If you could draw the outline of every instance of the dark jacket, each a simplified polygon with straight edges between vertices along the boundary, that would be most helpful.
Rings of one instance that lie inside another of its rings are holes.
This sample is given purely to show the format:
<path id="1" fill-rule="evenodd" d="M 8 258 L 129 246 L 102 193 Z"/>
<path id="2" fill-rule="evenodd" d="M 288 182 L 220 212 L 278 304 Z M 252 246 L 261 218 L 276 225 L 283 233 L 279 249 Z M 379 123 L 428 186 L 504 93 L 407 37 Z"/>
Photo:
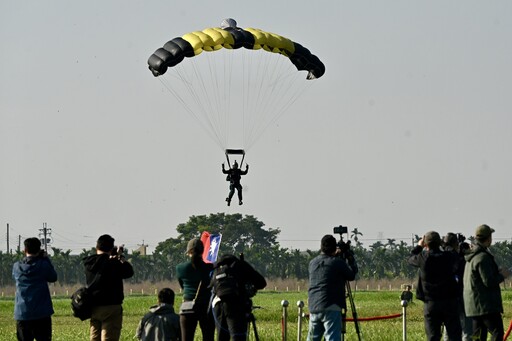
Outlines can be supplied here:
<path id="1" fill-rule="evenodd" d="M 13 265 L 12 275 L 16 282 L 16 288 L 14 314 L 14 320 L 31 320 L 38 319 L 50 316 L 54 313 L 48 283 L 57 281 L 57 274 L 51 262 L 48 257 L 35 256 L 30 256 L 24 258 Z"/>
<path id="2" fill-rule="evenodd" d="M 143 317 L 138 326 L 136 333 L 137 339 L 144 341 L 179 341 L 181 336 L 180 325 L 180 320 L 179 315 L 176 314 L 172 305 L 163 303 L 151 307 L 148 313 Z"/>
<path id="3" fill-rule="evenodd" d="M 84 259 L 85 273 L 87 286 L 93 286 L 92 294 L 93 298 L 93 306 L 100 306 L 122 304 L 124 297 L 123 279 L 129 278 L 133 276 L 133 269 L 130 263 L 126 261 L 122 262 L 116 258 L 111 258 L 107 253 L 89 256 Z M 99 274 L 99 280 L 92 284 L 95 279 L 97 274 Z"/>
<path id="4" fill-rule="evenodd" d="M 499 268 L 495 261 L 493 256 L 486 247 L 478 244 L 465 256 L 466 262 L 464 277 L 464 302 L 466 315 L 470 317 L 476 316 L 480 316 L 492 313 L 502 313 L 503 311 L 500 283 L 504 281 L 504 277 L 499 272 Z"/>
<path id="5" fill-rule="evenodd" d="M 226 170 L 224 169 L 222 170 L 224 174 L 228 174 L 230 183 L 237 185 L 240 184 L 241 177 L 242 175 L 246 175 L 248 173 L 248 169 L 247 167 L 245 171 L 243 171 L 239 168 L 233 169 L 235 168 L 233 168 Z"/>
<path id="6" fill-rule="evenodd" d="M 308 298 L 309 310 L 312 314 L 324 311 L 333 305 L 337 305 L 341 309 L 346 309 L 345 292 L 346 281 L 353 281 L 357 272 L 355 263 L 350 267 L 342 258 L 334 256 L 330 256 L 323 253 L 313 259 L 309 264 L 309 281 Z"/>
<path id="7" fill-rule="evenodd" d="M 412 251 L 408 261 L 409 264 L 419 268 L 419 277 L 416 292 L 417 299 L 424 301 L 431 301 L 451 299 L 456 297 L 458 288 L 457 277 L 457 266 L 458 262 L 457 255 L 451 252 L 444 252 L 439 249 L 433 250 L 425 250 L 420 246 L 416 246 Z"/>

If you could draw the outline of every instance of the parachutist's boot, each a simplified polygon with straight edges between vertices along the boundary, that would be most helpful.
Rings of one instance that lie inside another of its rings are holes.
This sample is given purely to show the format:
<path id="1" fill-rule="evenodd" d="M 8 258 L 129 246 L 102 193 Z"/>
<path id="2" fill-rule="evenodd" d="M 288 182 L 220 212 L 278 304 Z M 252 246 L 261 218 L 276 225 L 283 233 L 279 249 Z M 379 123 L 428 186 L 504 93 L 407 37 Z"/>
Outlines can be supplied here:
<path id="1" fill-rule="evenodd" d="M 239 205 L 243 205 L 243 203 L 241 199 L 239 202 Z"/>
<path id="2" fill-rule="evenodd" d="M 227 206 L 230 206 L 230 201 L 231 201 L 229 197 L 227 199 L 226 197 Z"/>

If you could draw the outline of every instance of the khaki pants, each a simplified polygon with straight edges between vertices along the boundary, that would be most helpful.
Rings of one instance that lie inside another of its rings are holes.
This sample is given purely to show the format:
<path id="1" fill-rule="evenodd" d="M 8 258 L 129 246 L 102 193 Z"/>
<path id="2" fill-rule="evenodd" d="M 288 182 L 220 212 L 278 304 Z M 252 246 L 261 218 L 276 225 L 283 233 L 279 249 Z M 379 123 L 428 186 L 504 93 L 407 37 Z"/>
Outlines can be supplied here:
<path id="1" fill-rule="evenodd" d="M 92 316 L 90 320 L 90 341 L 118 341 L 120 338 L 122 326 L 122 318 L 123 314 L 122 305 L 109 305 L 105 306 L 95 306 L 92 311 Z"/>

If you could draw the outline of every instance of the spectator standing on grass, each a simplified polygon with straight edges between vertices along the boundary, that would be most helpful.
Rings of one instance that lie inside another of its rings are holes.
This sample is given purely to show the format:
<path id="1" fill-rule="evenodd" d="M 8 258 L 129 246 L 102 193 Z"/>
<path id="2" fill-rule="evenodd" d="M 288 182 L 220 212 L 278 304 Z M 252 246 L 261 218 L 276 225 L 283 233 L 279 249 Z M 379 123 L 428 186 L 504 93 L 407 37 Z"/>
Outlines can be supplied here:
<path id="1" fill-rule="evenodd" d="M 174 304 L 175 294 L 173 290 L 169 288 L 164 288 L 158 292 L 158 304 L 151 307 L 149 311 L 142 319 L 139 324 L 136 333 L 137 340 L 148 341 L 177 341 L 181 340 L 181 336 L 179 316 L 174 312 Z"/>
<path id="2" fill-rule="evenodd" d="M 199 324 L 202 334 L 202 341 L 214 341 L 215 327 L 212 313 L 208 313 L 211 294 L 209 286 L 213 265 L 210 263 L 205 263 L 202 258 L 204 246 L 200 239 L 194 238 L 187 243 L 186 255 L 191 259 L 176 266 L 176 276 L 180 285 L 183 290 L 183 297 L 184 301 L 190 301 L 195 300 L 193 313 L 183 314 L 180 311 L 180 319 L 181 335 L 182 341 L 193 341 L 197 324 Z"/>
<path id="3" fill-rule="evenodd" d="M 459 240 L 458 236 L 454 233 L 448 233 L 443 239 L 443 250 L 447 252 L 451 252 L 457 260 L 456 272 L 457 284 L 457 301 L 459 318 L 462 332 L 462 341 L 472 341 L 472 319 L 466 316 L 464 307 L 463 294 L 463 277 L 465 265 L 465 260 L 464 258 L 466 250 L 465 246 L 467 243 L 463 241 Z M 448 341 L 449 339 L 448 335 L 445 331 L 443 340 Z"/>
<path id="4" fill-rule="evenodd" d="M 223 254 L 215 264 L 211 285 L 214 296 L 212 301 L 213 309 L 217 331 L 217 341 L 245 341 L 247 338 L 249 325 L 253 320 L 252 307 L 253 309 L 252 299 L 256 294 L 258 290 L 265 288 L 267 284 L 265 278 L 244 259 L 243 254 L 238 258 L 231 254 Z"/>
<path id="5" fill-rule="evenodd" d="M 90 321 L 90 341 L 116 341 L 120 339 L 122 326 L 123 314 L 122 304 L 124 299 L 123 279 L 129 278 L 133 276 L 133 269 L 130 263 L 126 261 L 124 255 L 122 246 L 118 248 L 114 246 L 114 238 L 107 234 L 99 237 L 96 244 L 96 254 L 85 258 L 84 263 L 87 287 L 94 283 L 95 289 L 92 293 L 92 299 L 93 303 L 92 314 Z"/>
<path id="6" fill-rule="evenodd" d="M 424 323 L 427 340 L 432 341 L 440 341 L 442 326 L 444 324 L 446 332 L 450 341 L 460 341 L 462 337 L 461 325 L 459 319 L 457 301 L 457 257 L 455 254 L 441 250 L 441 239 L 439 234 L 434 231 L 427 232 L 419 241 L 417 245 L 412 251 L 408 261 L 410 265 L 419 268 L 419 275 L 416 293 L 417 299 L 424 301 Z"/>
<path id="7" fill-rule="evenodd" d="M 41 250 L 41 242 L 37 237 L 29 238 L 24 241 L 24 249 L 25 257 L 14 264 L 12 273 L 16 284 L 14 315 L 16 321 L 17 339 L 20 341 L 50 341 L 52 338 L 52 321 L 51 316 L 54 312 L 48 284 L 57 281 L 57 274 L 45 251 Z"/>
<path id="8" fill-rule="evenodd" d="M 340 256 L 337 247 L 336 239 L 331 235 L 325 235 L 321 240 L 321 253 L 309 263 L 309 278 L 308 303 L 310 314 L 309 327 L 307 341 L 320 341 L 324 336 L 326 341 L 337 341 L 341 340 L 342 328 L 342 317 L 346 312 L 346 298 L 345 291 L 346 281 L 353 281 L 358 271 L 355 260 L 352 255 L 347 258 L 348 263 Z"/>
<path id="9" fill-rule="evenodd" d="M 501 294 L 500 283 L 511 274 L 509 270 L 505 268 L 499 268 L 489 248 L 492 243 L 492 233 L 496 231 L 487 225 L 480 225 L 475 232 L 475 243 L 469 253 L 465 256 L 466 262 L 464 277 L 464 292 L 463 292 L 466 315 L 473 319 L 473 340 L 483 341 L 487 339 L 487 334 L 490 333 L 492 341 L 503 340 L 504 334 L 504 329 L 502 317 L 503 307 Z"/>

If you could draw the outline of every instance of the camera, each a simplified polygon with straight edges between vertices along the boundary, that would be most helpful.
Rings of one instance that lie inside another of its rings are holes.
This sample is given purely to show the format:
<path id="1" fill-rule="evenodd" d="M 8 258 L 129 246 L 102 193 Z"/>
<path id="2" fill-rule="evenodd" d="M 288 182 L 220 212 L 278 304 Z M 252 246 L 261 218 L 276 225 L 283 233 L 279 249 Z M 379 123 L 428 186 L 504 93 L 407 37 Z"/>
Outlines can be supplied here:
<path id="1" fill-rule="evenodd" d="M 338 226 L 333 228 L 333 233 L 338 234 L 344 234 L 348 233 L 348 229 L 347 226 L 344 226 L 340 225 Z"/>
<path id="2" fill-rule="evenodd" d="M 462 243 L 465 242 L 466 238 L 463 234 L 459 233 L 457 233 L 457 240 L 460 245 Z"/>
<path id="3" fill-rule="evenodd" d="M 354 253 L 350 248 L 350 244 L 351 244 L 350 240 L 346 242 L 343 241 L 343 234 L 347 234 L 348 230 L 347 226 L 344 226 L 340 225 L 333 228 L 333 233 L 339 234 L 340 235 L 340 239 L 337 244 L 337 248 L 340 250 L 339 253 L 339 257 L 343 258 L 344 259 L 350 263 L 355 263 L 354 257 Z"/>
<path id="4" fill-rule="evenodd" d="M 124 244 L 119 246 L 114 246 L 112 250 L 111 251 L 111 256 L 119 256 L 119 257 L 123 256 L 124 250 Z"/>

